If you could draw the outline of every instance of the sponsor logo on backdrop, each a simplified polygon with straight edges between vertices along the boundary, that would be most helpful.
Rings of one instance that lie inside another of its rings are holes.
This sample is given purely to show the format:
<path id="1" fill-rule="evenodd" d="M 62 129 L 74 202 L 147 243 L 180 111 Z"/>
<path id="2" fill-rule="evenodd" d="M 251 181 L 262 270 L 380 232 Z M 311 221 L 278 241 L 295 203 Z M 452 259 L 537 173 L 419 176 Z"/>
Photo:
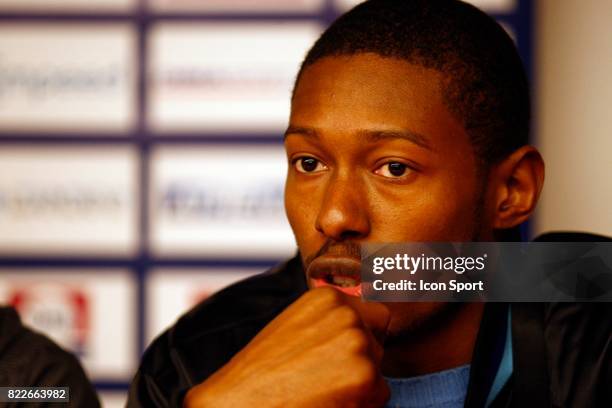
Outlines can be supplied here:
<path id="1" fill-rule="evenodd" d="M 283 200 L 284 181 L 286 172 L 286 158 L 282 146 L 266 147 L 211 147 L 192 148 L 160 148 L 153 154 L 151 212 L 152 245 L 155 252 L 163 254 L 187 254 L 194 256 L 283 257 L 294 251 L 294 240 L 285 215 Z"/>
<path id="2" fill-rule="evenodd" d="M 55 186 L 50 186 L 42 184 L 32 184 L 30 185 L 23 185 L 12 191 L 0 191 L 0 211 L 9 217 L 15 220 L 26 217 L 40 217 L 46 214 L 55 218 L 72 220 L 79 217 L 100 213 L 104 213 L 111 217 L 116 217 L 127 204 L 127 198 L 116 190 L 100 188 L 91 185 Z"/>
<path id="3" fill-rule="evenodd" d="M 9 291 L 8 303 L 16 308 L 25 324 L 28 324 L 52 337 L 63 346 L 80 354 L 84 354 L 90 332 L 90 302 L 89 295 L 80 288 L 68 285 L 61 285 L 52 283 L 40 284 L 33 283 L 26 286 L 17 285 Z"/>
<path id="4" fill-rule="evenodd" d="M 204 91 L 211 92 L 219 97 L 233 98 L 238 100 L 245 97 L 250 97 L 254 99 L 259 99 L 263 96 L 272 96 L 287 89 L 291 82 L 283 72 L 277 69 L 266 70 L 262 69 L 257 71 L 242 67 L 228 67 L 224 70 L 219 70 L 203 67 L 179 67 L 170 69 L 161 72 L 157 79 L 157 84 L 171 95 L 178 96 L 186 92 L 196 98 Z M 240 92 L 246 89 L 253 91 L 257 90 L 265 94 L 248 93 L 244 95 Z"/>
<path id="5" fill-rule="evenodd" d="M 28 99 L 30 103 L 34 104 L 46 102 L 47 99 L 54 99 L 63 94 L 78 94 L 85 95 L 93 93 L 105 93 L 112 92 L 119 87 L 125 78 L 119 66 L 97 67 L 78 67 L 71 69 L 64 66 L 44 66 L 34 67 L 22 66 L 10 63 L 10 56 L 0 54 L 0 98 L 9 98 L 15 94 L 19 94 Z"/>
<path id="6" fill-rule="evenodd" d="M 281 132 L 288 118 L 290 93 L 299 65 L 307 49 L 317 37 L 321 29 L 319 25 L 312 23 L 213 23 L 206 25 L 162 23 L 152 27 L 149 39 L 150 56 L 148 78 L 150 93 L 148 119 L 151 129 L 156 132 L 211 131 Z"/>
<path id="7" fill-rule="evenodd" d="M 6 147 L 0 153 L 0 230 L 9 232 L 0 236 L 0 252 L 14 254 L 54 253 L 105 254 L 132 254 L 137 244 L 137 157 L 135 151 L 125 147 L 44 148 Z"/>
<path id="8" fill-rule="evenodd" d="M 128 271 L 113 269 L 66 269 L 44 269 L 9 269 L 1 268 L 0 273 L 0 303 L 11 304 L 17 309 L 24 324 L 46 335 L 61 346 L 77 354 L 89 375 L 95 380 L 130 380 L 137 363 L 137 335 L 136 283 Z"/>
<path id="9" fill-rule="evenodd" d="M 5 24 L 0 27 L 0 130 L 13 132 L 26 131 L 98 131 L 123 132 L 129 130 L 135 121 L 136 114 L 135 71 L 135 31 L 127 25 L 112 23 L 108 24 L 86 24 L 55 25 L 45 24 Z"/>
<path id="10" fill-rule="evenodd" d="M 161 211 L 177 221 L 186 221 L 197 220 L 202 221 L 213 220 L 217 222 L 247 219 L 268 219 L 277 220 L 283 211 L 283 188 L 278 179 L 261 180 L 258 184 L 248 186 L 243 189 L 226 189 L 223 185 L 203 184 L 185 181 L 176 181 L 168 185 L 161 193 Z"/>

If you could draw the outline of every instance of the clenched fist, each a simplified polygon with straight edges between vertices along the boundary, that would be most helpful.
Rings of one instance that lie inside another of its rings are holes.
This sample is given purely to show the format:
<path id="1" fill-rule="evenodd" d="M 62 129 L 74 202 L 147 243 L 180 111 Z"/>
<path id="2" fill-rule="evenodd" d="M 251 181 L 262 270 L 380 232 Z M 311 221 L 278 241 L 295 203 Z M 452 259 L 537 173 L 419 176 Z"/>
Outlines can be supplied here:
<path id="1" fill-rule="evenodd" d="M 380 407 L 389 399 L 389 391 L 380 371 L 380 363 L 383 353 L 382 343 L 389 319 L 389 313 L 385 305 L 374 303 L 363 303 L 359 298 L 348 296 L 328 286 L 308 291 L 272 321 L 242 350 L 223 367 L 205 381 L 191 389 L 186 396 L 183 406 L 191 408 L 202 407 Z"/>

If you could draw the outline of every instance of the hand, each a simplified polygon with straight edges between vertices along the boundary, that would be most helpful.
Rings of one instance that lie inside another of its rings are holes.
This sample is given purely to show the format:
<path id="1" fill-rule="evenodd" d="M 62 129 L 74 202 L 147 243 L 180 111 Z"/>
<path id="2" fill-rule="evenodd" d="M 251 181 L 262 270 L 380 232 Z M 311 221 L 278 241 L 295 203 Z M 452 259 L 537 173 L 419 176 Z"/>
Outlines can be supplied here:
<path id="1" fill-rule="evenodd" d="M 184 401 L 185 407 L 346 407 L 382 407 L 389 398 L 389 390 L 380 371 L 380 363 L 383 353 L 382 343 L 389 319 L 389 311 L 384 305 L 377 303 L 365 303 L 359 298 L 348 296 L 333 288 L 323 287 L 308 291 L 272 321 L 244 348 L 223 367 L 205 381 L 189 390 Z"/>

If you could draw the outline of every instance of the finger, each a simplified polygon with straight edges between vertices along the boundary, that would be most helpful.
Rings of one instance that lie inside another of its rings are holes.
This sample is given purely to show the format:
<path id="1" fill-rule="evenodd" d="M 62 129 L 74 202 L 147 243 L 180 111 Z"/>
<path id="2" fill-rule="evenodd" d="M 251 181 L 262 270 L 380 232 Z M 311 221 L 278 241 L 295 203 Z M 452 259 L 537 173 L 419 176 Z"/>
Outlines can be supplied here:
<path id="1" fill-rule="evenodd" d="M 385 340 L 390 319 L 390 311 L 384 304 L 376 302 L 365 302 L 360 298 L 343 294 L 346 304 L 347 304 L 357 311 L 365 326 L 372 334 L 375 338 L 378 344 L 383 345 Z"/>

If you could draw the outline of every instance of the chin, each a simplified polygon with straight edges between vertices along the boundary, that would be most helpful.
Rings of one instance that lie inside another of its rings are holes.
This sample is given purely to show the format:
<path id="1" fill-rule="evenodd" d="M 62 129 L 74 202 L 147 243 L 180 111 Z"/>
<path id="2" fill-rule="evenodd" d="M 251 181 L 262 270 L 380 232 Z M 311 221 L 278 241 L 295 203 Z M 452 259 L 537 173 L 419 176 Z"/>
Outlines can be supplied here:
<path id="1" fill-rule="evenodd" d="M 404 339 L 407 337 L 414 337 L 434 329 L 439 324 L 441 319 L 444 319 L 460 304 L 456 303 L 432 302 L 395 302 L 384 304 L 389 308 L 391 315 L 391 319 L 387 331 L 386 343 Z"/>

